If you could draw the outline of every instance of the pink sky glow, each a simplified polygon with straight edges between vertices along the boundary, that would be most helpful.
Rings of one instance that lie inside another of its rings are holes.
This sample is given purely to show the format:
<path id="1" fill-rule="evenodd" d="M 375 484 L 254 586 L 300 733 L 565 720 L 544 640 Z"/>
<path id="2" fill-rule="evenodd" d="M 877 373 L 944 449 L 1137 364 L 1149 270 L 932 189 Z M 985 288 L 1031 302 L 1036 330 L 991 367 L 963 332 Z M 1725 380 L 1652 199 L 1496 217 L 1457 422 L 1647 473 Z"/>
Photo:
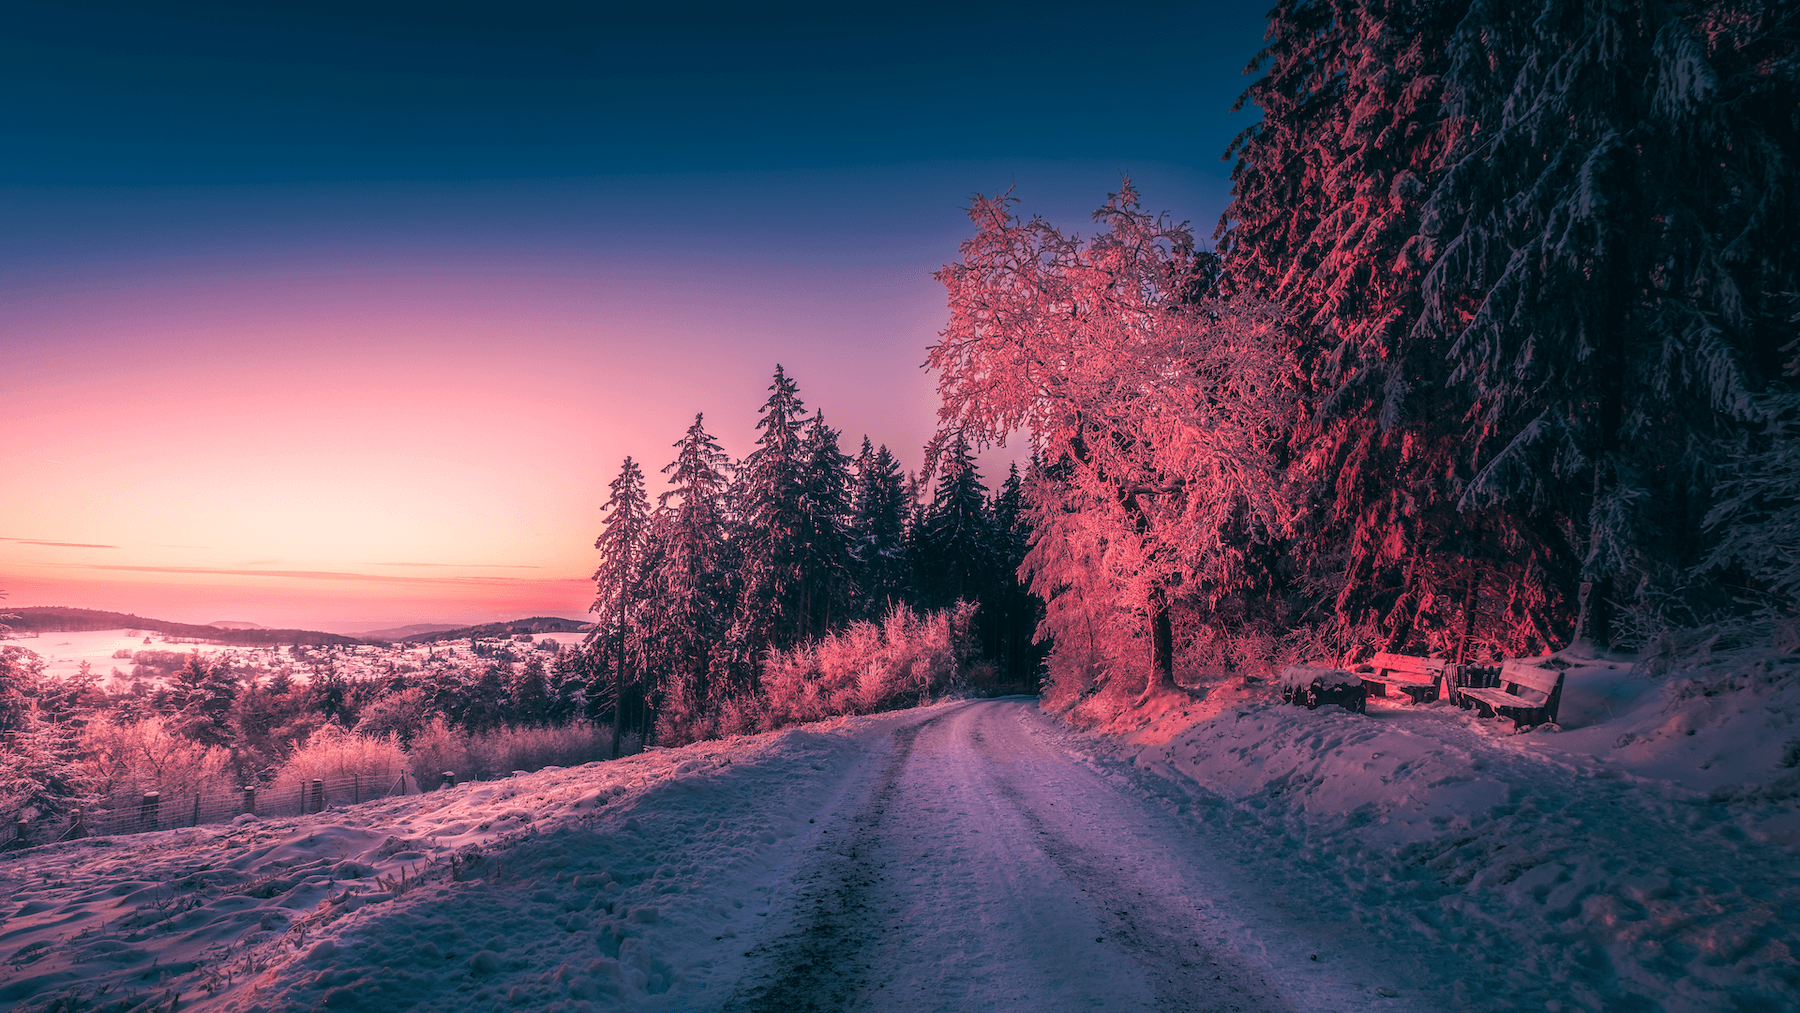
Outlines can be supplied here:
<path id="1" fill-rule="evenodd" d="M 192 265 L 174 277 L 111 278 L 84 291 L 76 279 L 14 293 L 0 335 L 14 335 L 1 414 L 13 452 L 0 480 L 0 585 L 11 606 L 62 604 L 200 622 L 228 619 L 316 629 L 586 612 L 605 485 L 627 453 L 643 461 L 653 480 L 696 410 L 734 456 L 750 450 L 756 413 L 777 360 L 799 381 L 808 407 L 822 409 L 851 452 L 865 432 L 915 467 L 936 407 L 931 378 L 918 368 L 941 317 L 942 297 L 928 270 L 694 260 L 679 273 L 635 271 L 627 264 L 479 264 L 421 270 L 247 270 L 235 264 Z"/>

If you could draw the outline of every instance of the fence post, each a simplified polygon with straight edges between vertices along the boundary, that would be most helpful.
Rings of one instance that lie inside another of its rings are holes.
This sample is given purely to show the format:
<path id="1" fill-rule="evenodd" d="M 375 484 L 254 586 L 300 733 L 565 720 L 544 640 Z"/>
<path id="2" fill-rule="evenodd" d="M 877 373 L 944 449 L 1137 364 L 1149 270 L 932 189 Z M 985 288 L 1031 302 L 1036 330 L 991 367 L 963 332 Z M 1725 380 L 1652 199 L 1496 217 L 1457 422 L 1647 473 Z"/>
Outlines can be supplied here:
<path id="1" fill-rule="evenodd" d="M 353 804 L 360 804 L 360 780 L 359 773 L 353 773 Z"/>
<path id="2" fill-rule="evenodd" d="M 301 814 L 306 814 L 308 810 L 306 806 L 306 782 L 302 778 L 297 789 L 298 807 Z"/>
<path id="3" fill-rule="evenodd" d="M 200 810 L 200 795 L 196 793 L 193 806 L 191 825 L 197 827 L 199 822 Z"/>
<path id="4" fill-rule="evenodd" d="M 312 782 L 312 803 L 314 812 L 323 812 L 325 807 L 324 802 L 324 783 L 322 779 L 314 779 Z"/>
<path id="5" fill-rule="evenodd" d="M 139 816 L 139 831 L 148 831 L 157 829 L 159 824 L 158 813 L 160 802 L 160 792 L 152 791 L 144 794 L 140 803 Z"/>
<path id="6" fill-rule="evenodd" d="M 256 790 L 254 786 L 245 786 L 243 789 L 243 812 L 254 816 L 256 813 Z"/>
<path id="7" fill-rule="evenodd" d="M 24 842 L 28 832 L 28 821 L 23 818 L 18 818 L 15 823 L 15 835 L 14 840 L 22 844 Z"/>
<path id="8" fill-rule="evenodd" d="M 442 780 L 440 784 L 440 788 L 447 788 L 455 786 L 455 776 L 453 772 L 447 770 L 442 773 Z"/>

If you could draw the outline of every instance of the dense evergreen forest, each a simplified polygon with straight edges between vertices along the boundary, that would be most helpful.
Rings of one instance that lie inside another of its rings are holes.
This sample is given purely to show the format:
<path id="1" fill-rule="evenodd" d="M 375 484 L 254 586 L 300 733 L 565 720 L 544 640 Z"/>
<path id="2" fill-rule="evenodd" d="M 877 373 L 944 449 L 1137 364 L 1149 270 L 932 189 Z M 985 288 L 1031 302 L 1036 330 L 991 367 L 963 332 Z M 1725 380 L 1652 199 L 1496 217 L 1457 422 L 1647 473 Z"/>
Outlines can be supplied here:
<path id="1" fill-rule="evenodd" d="M 1057 687 L 1166 686 L 1180 673 L 1264 668 L 1290 658 L 1354 659 L 1383 648 L 1466 658 L 1629 647 L 1654 662 L 1699 644 L 1800 643 L 1794 374 L 1800 303 L 1800 9 L 1751 0 L 1655 4 L 1614 0 L 1301 2 L 1276 5 L 1245 99 L 1264 114 L 1232 144 L 1234 198 L 1204 251 L 1187 228 L 1144 213 L 1129 180 L 1095 215 L 1100 231 L 1085 240 L 1015 211 L 1006 196 L 974 202 L 975 235 L 939 276 L 950 292 L 951 322 L 929 360 L 941 377 L 943 439 L 983 444 L 1024 428 L 1043 463 L 1023 484 L 1031 586 L 1046 602 Z"/>
<path id="2" fill-rule="evenodd" d="M 825 654 L 849 652 L 843 663 L 851 669 L 867 665 L 879 649 L 902 650 L 936 620 L 953 640 L 957 676 L 989 688 L 1034 689 L 1043 652 L 1033 641 L 1040 610 L 1017 576 L 1030 535 L 1022 510 L 1024 481 L 1016 467 L 990 492 L 966 442 L 954 442 L 939 456 L 929 497 L 886 448 L 864 439 L 853 458 L 820 412 L 808 413 L 794 380 L 778 365 L 759 417 L 755 449 L 741 461 L 731 462 L 697 415 L 663 471 L 669 488 L 650 503 L 641 466 L 629 457 L 612 483 L 604 511 L 593 613 L 598 617 L 584 655 L 601 682 L 611 678 L 623 714 L 668 743 L 767 725 L 767 711 L 789 706 L 770 678 L 775 671 L 812 668 L 805 693 L 828 698 L 847 692 L 852 673 L 826 673 Z M 847 702 L 818 713 L 861 709 Z"/>

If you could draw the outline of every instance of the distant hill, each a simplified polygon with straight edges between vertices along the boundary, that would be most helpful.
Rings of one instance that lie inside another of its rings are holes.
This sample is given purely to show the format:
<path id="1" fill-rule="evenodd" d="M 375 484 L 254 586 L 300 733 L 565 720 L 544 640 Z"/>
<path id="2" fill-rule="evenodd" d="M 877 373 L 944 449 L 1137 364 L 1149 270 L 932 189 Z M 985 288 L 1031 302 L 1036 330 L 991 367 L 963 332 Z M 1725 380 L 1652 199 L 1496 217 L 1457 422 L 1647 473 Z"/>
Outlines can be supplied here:
<path id="1" fill-rule="evenodd" d="M 406 641 L 426 643 L 475 637 L 498 638 L 523 633 L 585 633 L 593 625 L 586 621 L 552 617 L 534 617 L 526 619 L 441 630 L 398 638 Z"/>
<path id="2" fill-rule="evenodd" d="M 205 625 L 226 630 L 265 630 L 270 628 L 259 624 L 241 621 L 215 621 Z"/>
<path id="3" fill-rule="evenodd" d="M 427 634 L 466 628 L 450 624 L 414 624 L 395 628 L 364 631 L 360 634 L 365 640 L 401 641 Z"/>
<path id="4" fill-rule="evenodd" d="M 331 645 L 353 645 L 363 642 L 355 638 L 316 631 L 272 629 L 261 627 L 243 628 L 254 624 L 231 624 L 234 628 L 176 623 L 113 612 L 66 607 L 25 607 L 7 609 L 18 618 L 6 620 L 16 631 L 67 632 L 119 629 L 135 629 L 220 644 L 245 646 L 274 644 Z"/>

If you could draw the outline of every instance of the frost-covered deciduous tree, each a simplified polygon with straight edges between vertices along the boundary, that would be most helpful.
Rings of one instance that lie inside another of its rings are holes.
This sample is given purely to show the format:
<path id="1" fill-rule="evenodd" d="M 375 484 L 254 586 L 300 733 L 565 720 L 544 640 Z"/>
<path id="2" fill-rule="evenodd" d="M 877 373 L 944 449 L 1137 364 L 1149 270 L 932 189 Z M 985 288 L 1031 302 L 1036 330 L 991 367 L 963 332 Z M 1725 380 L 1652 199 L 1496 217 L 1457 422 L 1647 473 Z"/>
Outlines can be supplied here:
<path id="1" fill-rule="evenodd" d="M 1025 430 L 1047 467 L 1027 485 L 1034 544 L 1024 566 L 1048 610 L 1040 633 L 1051 638 L 1066 668 L 1084 650 L 1102 675 L 1147 674 L 1147 691 L 1173 684 L 1173 604 L 1177 599 L 1206 604 L 1255 582 L 1254 548 L 1285 530 L 1291 517 L 1277 453 L 1294 421 L 1293 367 L 1284 349 L 1285 318 L 1267 301 L 1224 301 L 1205 294 L 1212 263 L 1195 249 L 1189 230 L 1141 211 L 1129 180 L 1094 214 L 1103 231 L 1086 242 L 1036 218 L 1026 221 L 1013 214 L 1010 198 L 977 198 L 969 211 L 977 234 L 961 246 L 962 260 L 937 272 L 949 295 L 950 322 L 928 354 L 941 394 L 939 451 L 958 435 L 980 446 Z M 1130 630 L 1123 642 L 1110 631 Z"/>

